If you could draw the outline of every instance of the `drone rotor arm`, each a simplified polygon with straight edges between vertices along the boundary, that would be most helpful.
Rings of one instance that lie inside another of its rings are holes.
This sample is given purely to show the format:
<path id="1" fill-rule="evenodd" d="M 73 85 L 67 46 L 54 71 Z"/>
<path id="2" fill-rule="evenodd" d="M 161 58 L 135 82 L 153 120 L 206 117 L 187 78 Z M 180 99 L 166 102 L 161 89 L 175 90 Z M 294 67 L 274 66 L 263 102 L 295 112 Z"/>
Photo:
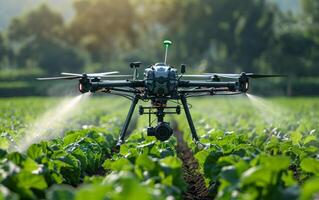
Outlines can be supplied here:
<path id="1" fill-rule="evenodd" d="M 90 91 L 97 91 L 101 89 L 105 89 L 116 88 L 132 88 L 143 87 L 144 85 L 144 81 L 132 81 L 124 80 L 126 81 L 119 80 L 121 81 L 105 81 L 95 82 L 91 82 L 91 86 L 92 90 Z"/>
<path id="2" fill-rule="evenodd" d="M 229 74 L 213 73 L 207 73 L 204 75 L 213 77 L 216 76 L 222 78 L 237 79 L 244 75 L 248 77 L 249 78 L 257 79 L 258 78 L 264 78 L 281 77 L 286 77 L 286 75 L 280 75 L 276 74 L 272 75 L 273 74 L 268 75 L 260 74 L 248 73 L 244 73 L 244 72 L 240 74 Z"/>
<path id="3" fill-rule="evenodd" d="M 209 79 L 213 76 L 212 75 L 206 74 L 202 75 L 183 75 L 182 78 L 202 78 Z"/>
<path id="4" fill-rule="evenodd" d="M 205 92 L 209 95 L 222 94 L 228 95 L 229 94 L 236 94 L 245 93 L 248 91 L 249 87 L 249 81 L 244 81 L 240 80 L 235 82 L 230 81 L 226 82 L 218 82 L 198 81 L 180 81 L 178 86 L 182 89 L 178 92 L 182 94 L 185 93 L 190 95 L 198 93 Z M 186 88 L 193 88 L 192 90 L 188 89 Z"/>
<path id="5" fill-rule="evenodd" d="M 236 82 L 215 82 L 197 81 L 180 81 L 179 83 L 179 87 L 197 87 L 216 88 L 220 88 L 225 87 L 232 88 L 236 86 Z"/>
<path id="6" fill-rule="evenodd" d="M 99 76 L 102 78 L 133 78 L 133 75 L 101 75 L 103 76 Z"/>
<path id="7" fill-rule="evenodd" d="M 265 78 L 280 77 L 286 77 L 286 75 L 280 75 L 276 74 L 272 75 L 267 75 L 259 74 L 247 73 L 247 76 L 250 78 L 255 78 L 253 79 L 261 78 Z"/>
<path id="8" fill-rule="evenodd" d="M 230 74 L 214 73 L 205 73 L 206 76 L 215 77 L 222 78 L 237 79 L 240 77 L 240 74 Z"/>

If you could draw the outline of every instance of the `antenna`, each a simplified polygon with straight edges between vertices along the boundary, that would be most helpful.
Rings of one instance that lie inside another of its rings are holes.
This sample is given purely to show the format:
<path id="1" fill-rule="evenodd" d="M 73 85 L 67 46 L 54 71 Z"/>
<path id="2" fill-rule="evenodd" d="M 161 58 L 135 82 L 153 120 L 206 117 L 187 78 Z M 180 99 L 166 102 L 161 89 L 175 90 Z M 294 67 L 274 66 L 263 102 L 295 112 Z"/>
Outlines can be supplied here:
<path id="1" fill-rule="evenodd" d="M 134 69 L 133 78 L 134 81 L 138 79 L 138 74 L 139 76 L 137 69 L 138 68 L 139 68 L 142 63 L 140 62 L 134 62 L 130 63 L 130 68 Z"/>
<path id="2" fill-rule="evenodd" d="M 166 66 L 167 57 L 168 53 L 168 49 L 171 44 L 172 46 L 172 41 L 168 40 L 166 40 L 162 43 L 164 43 L 165 49 L 165 56 L 164 63 Z"/>

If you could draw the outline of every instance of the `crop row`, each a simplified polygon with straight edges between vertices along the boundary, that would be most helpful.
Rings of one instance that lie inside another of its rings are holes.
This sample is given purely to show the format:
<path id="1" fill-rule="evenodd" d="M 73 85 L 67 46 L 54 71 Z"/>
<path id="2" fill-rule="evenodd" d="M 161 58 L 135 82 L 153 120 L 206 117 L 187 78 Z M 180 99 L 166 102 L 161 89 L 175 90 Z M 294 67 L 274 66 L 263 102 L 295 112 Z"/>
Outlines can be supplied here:
<path id="1" fill-rule="evenodd" d="M 179 132 L 183 134 L 182 141 L 186 145 L 181 147 L 181 141 L 173 137 L 168 142 L 157 142 L 154 138 L 144 136 L 142 128 L 145 124 L 137 126 L 127 143 L 121 146 L 120 150 L 114 149 L 115 139 L 121 122 L 116 122 L 113 117 L 101 117 L 106 113 L 94 111 L 96 119 L 103 128 L 92 128 L 75 131 L 69 131 L 62 137 L 32 145 L 24 153 L 0 151 L 0 190 L 3 197 L 7 199 L 15 199 L 19 197 L 25 199 L 36 199 L 40 198 L 55 199 L 179 199 L 196 198 L 187 196 L 194 190 L 198 189 L 209 198 L 229 199 L 312 199 L 319 190 L 319 169 L 318 150 L 319 146 L 317 128 L 318 113 L 314 110 L 319 106 L 317 102 L 313 101 L 306 105 L 286 100 L 285 104 L 293 106 L 296 111 L 285 115 L 273 122 L 263 121 L 258 115 L 245 107 L 237 108 L 227 105 L 223 107 L 218 100 L 214 102 L 218 109 L 216 113 L 212 114 L 200 108 L 193 116 L 202 142 L 206 144 L 206 148 L 199 148 L 191 140 L 186 121 L 183 117 L 177 118 Z M 199 105 L 205 106 L 209 103 L 205 100 L 199 101 Z M 228 113 L 227 121 L 223 121 L 222 113 Z M 218 120 L 214 119 L 215 114 L 220 116 Z M 187 149 L 189 145 L 191 151 Z"/>

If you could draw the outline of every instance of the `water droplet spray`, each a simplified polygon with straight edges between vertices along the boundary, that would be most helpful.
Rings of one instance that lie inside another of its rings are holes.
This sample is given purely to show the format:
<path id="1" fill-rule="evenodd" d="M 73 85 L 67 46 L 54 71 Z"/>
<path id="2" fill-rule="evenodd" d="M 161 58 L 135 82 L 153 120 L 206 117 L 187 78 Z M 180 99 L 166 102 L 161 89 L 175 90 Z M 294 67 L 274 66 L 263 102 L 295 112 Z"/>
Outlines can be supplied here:
<path id="1" fill-rule="evenodd" d="M 280 123 L 283 121 L 283 117 L 287 111 L 282 107 L 263 98 L 253 95 L 246 93 L 246 95 L 256 110 L 258 114 L 265 122 L 269 124 Z"/>
<path id="2" fill-rule="evenodd" d="M 17 143 L 17 150 L 21 152 L 25 151 L 30 145 L 41 141 L 55 138 L 62 135 L 64 130 L 68 127 L 68 122 L 71 118 L 80 113 L 79 110 L 80 102 L 82 102 L 90 96 L 90 93 L 85 93 L 72 98 L 65 99 L 55 107 L 47 111 L 42 115 L 34 122 L 30 126 L 30 128 L 26 131 L 24 135 Z"/>

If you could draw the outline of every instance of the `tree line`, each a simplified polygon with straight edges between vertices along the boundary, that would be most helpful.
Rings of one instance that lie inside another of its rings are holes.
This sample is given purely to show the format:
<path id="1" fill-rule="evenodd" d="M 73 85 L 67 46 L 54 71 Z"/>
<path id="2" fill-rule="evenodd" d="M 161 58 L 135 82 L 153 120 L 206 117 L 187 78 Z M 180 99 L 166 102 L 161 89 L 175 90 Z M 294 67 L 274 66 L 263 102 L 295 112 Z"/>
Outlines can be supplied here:
<path id="1" fill-rule="evenodd" d="M 191 70 L 198 72 L 236 72 L 247 71 L 263 73 L 280 73 L 287 74 L 291 77 L 301 76 L 310 77 L 319 75 L 319 4 L 317 0 L 301 0 L 302 13 L 283 12 L 276 5 L 265 0 L 243 0 L 239 1 L 229 0 L 138 0 L 123 0 L 115 2 L 111 0 L 79 0 L 74 2 L 75 15 L 68 23 L 63 19 L 62 14 L 44 4 L 35 9 L 13 19 L 7 29 L 0 34 L 0 63 L 1 69 L 39 68 L 46 75 L 56 74 L 62 71 L 75 71 L 73 72 L 116 70 L 124 71 L 129 70 L 127 63 L 138 60 L 148 65 L 163 60 L 163 48 L 161 42 L 165 39 L 170 39 L 175 43 L 169 55 L 169 62 L 174 66 L 178 66 L 182 63 L 187 64 Z"/>

